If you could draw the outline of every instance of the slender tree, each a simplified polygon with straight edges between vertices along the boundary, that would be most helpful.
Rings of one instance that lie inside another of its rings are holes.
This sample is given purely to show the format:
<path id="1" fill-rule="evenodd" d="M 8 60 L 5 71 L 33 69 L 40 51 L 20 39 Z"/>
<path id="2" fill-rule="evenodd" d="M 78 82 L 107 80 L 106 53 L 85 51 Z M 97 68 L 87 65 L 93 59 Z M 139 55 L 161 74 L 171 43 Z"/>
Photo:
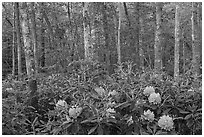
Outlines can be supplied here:
<path id="1" fill-rule="evenodd" d="M 107 11 L 106 10 L 107 8 L 105 3 L 103 1 L 102 6 L 102 10 L 103 18 L 103 22 L 104 36 L 105 40 L 104 38 L 105 46 L 105 54 L 104 52 L 105 57 L 105 61 L 107 70 L 109 71 L 110 70 L 109 66 L 110 68 L 110 54 L 109 43 L 108 45 L 109 41 L 108 27 L 107 12 L 106 14 Z"/>
<path id="2" fill-rule="evenodd" d="M 162 19 L 161 21 L 162 15 L 162 4 L 163 3 L 160 2 L 156 3 L 156 26 L 155 39 L 154 52 L 155 56 L 154 65 L 154 69 L 157 71 L 161 71 L 162 67 L 162 59 L 161 55 L 162 57 L 161 51 L 162 53 L 161 46 L 161 39 L 162 27 L 161 29 L 162 23 Z"/>
<path id="3" fill-rule="evenodd" d="M 13 41 L 12 54 L 12 74 L 14 77 L 15 73 L 15 4 L 13 3 L 14 10 L 13 13 Z"/>
<path id="4" fill-rule="evenodd" d="M 24 48 L 25 52 L 26 66 L 27 74 L 29 78 L 31 78 L 35 75 L 33 75 L 35 71 L 34 68 L 34 64 L 33 49 L 32 42 L 30 34 L 29 25 L 29 19 L 27 14 L 28 12 L 27 7 L 27 3 L 23 2 L 22 5 L 21 9 L 22 21 L 21 25 L 22 29 L 22 33 L 24 42 Z"/>
<path id="5" fill-rule="evenodd" d="M 40 25 L 41 23 L 40 27 L 40 31 L 39 44 L 39 48 L 42 50 L 40 52 L 39 63 L 42 68 L 45 67 L 45 31 L 44 27 L 43 12 L 43 8 L 41 5 L 40 10 L 41 15 L 40 18 Z"/>
<path id="6" fill-rule="evenodd" d="M 180 23 L 180 19 L 179 15 L 180 17 L 179 12 L 180 8 L 179 4 L 176 4 L 175 19 L 175 40 L 174 55 L 174 78 L 176 82 L 178 81 L 179 77 L 179 48 L 180 44 L 179 46 L 180 36 L 179 37 L 180 33 L 179 35 L 180 31 L 180 25 L 179 27 Z"/>
<path id="7" fill-rule="evenodd" d="M 37 75 L 38 65 L 37 50 L 37 41 L 36 28 L 35 13 L 34 6 L 34 2 L 32 2 L 31 4 L 30 2 L 31 12 L 31 30 L 32 34 L 33 46 L 34 59 L 35 65 L 35 72 Z"/>
<path id="8" fill-rule="evenodd" d="M 142 17 L 139 18 L 140 26 L 140 31 L 139 40 L 139 44 L 140 50 L 139 48 L 140 52 L 139 50 L 140 56 L 140 66 L 143 71 L 144 69 L 144 53 L 143 49 L 142 45 L 143 47 L 143 42 L 144 28 L 144 22 Z"/>
<path id="9" fill-rule="evenodd" d="M 122 9 L 120 1 L 118 4 L 119 13 L 119 17 L 118 30 L 118 37 L 117 38 L 118 42 L 117 46 L 118 60 L 118 64 L 121 64 L 121 52 L 120 39 L 121 25 L 121 15 L 122 17 L 121 11 Z"/>
<path id="10" fill-rule="evenodd" d="M 135 19 L 136 25 L 136 30 L 133 32 L 131 33 L 135 35 L 134 36 L 132 39 L 133 44 L 134 42 L 135 51 L 135 55 L 137 67 L 137 69 L 140 69 L 140 58 L 141 60 L 140 53 L 140 48 L 141 50 L 139 39 L 140 41 L 140 3 L 138 2 L 135 3 L 136 15 L 136 21 Z M 133 30 L 135 29 L 130 29 Z"/>
<path id="11" fill-rule="evenodd" d="M 42 6 L 42 10 L 43 16 L 48 27 L 48 30 L 50 38 L 50 43 L 52 50 L 54 47 L 55 43 L 53 31 L 51 24 L 48 17 L 47 16 L 45 3 L 41 2 L 40 5 Z"/>
<path id="12" fill-rule="evenodd" d="M 200 45 L 199 40 L 198 28 L 197 13 L 196 9 L 197 7 L 197 3 L 193 2 L 192 2 L 192 15 L 191 19 L 192 23 L 192 54 L 193 52 L 192 64 L 194 76 L 195 80 L 200 74 L 200 52 L 199 43 Z"/>
<path id="13" fill-rule="evenodd" d="M 20 28 L 20 20 L 19 16 L 20 18 L 19 9 L 19 4 L 20 3 L 16 2 L 15 1 L 14 6 L 16 16 L 15 23 L 16 25 L 15 26 L 16 30 L 17 44 L 18 60 L 18 78 L 21 79 L 22 72 L 21 61 L 21 43 Z"/>
<path id="14" fill-rule="evenodd" d="M 85 55 L 85 59 L 90 60 L 94 59 L 93 58 L 93 46 L 90 40 L 91 38 L 91 30 L 90 26 L 91 28 L 89 21 L 91 20 L 88 20 L 88 4 L 90 4 L 86 2 L 84 3 L 83 4 L 83 19 L 84 35 L 84 45 Z"/>

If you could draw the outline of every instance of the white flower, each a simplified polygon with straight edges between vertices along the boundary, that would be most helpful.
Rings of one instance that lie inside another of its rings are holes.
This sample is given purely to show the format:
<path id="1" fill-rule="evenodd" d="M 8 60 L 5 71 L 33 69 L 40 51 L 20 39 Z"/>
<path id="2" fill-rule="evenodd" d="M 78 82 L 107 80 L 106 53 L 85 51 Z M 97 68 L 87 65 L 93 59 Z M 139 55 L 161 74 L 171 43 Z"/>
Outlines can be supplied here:
<path id="1" fill-rule="evenodd" d="M 66 101 L 62 100 L 58 100 L 57 104 L 56 105 L 57 108 L 63 108 L 61 107 L 66 108 L 68 107 L 66 106 L 68 106 Z"/>
<path id="2" fill-rule="evenodd" d="M 150 86 L 145 88 L 143 93 L 145 96 L 149 96 L 150 94 L 155 93 L 155 89 L 152 87 Z"/>
<path id="3" fill-rule="evenodd" d="M 108 96 L 115 96 L 119 93 L 118 92 L 114 90 L 111 92 L 109 92 Z"/>
<path id="4" fill-rule="evenodd" d="M 105 92 L 105 91 L 102 87 L 99 87 L 95 88 L 95 90 L 100 96 L 104 96 Z"/>
<path id="5" fill-rule="evenodd" d="M 110 107 L 112 107 L 116 105 L 116 103 L 114 102 L 108 102 L 107 106 Z"/>
<path id="6" fill-rule="evenodd" d="M 82 108 L 77 106 L 72 106 L 69 110 L 69 116 L 73 118 L 77 118 L 81 113 L 82 112 Z"/>
<path id="7" fill-rule="evenodd" d="M 161 116 L 158 122 L 159 127 L 161 127 L 163 129 L 170 131 L 172 128 L 173 130 L 173 124 L 174 126 L 173 119 L 167 115 L 163 115 L 162 118 Z"/>
<path id="8" fill-rule="evenodd" d="M 150 121 L 151 123 L 154 119 L 154 113 L 152 112 L 148 109 L 147 111 L 144 111 L 144 113 L 142 117 L 143 118 L 146 120 Z"/>
<path id="9" fill-rule="evenodd" d="M 106 112 L 111 113 L 115 113 L 115 110 L 110 108 L 106 110 Z"/>
<path id="10" fill-rule="evenodd" d="M 106 116 L 109 117 L 114 118 L 116 117 L 112 115 L 115 113 L 115 110 L 110 108 L 109 107 L 106 111 Z"/>
<path id="11" fill-rule="evenodd" d="M 157 104 L 161 103 L 161 98 L 159 93 L 154 93 L 150 94 L 150 95 L 148 99 L 150 103 Z"/>

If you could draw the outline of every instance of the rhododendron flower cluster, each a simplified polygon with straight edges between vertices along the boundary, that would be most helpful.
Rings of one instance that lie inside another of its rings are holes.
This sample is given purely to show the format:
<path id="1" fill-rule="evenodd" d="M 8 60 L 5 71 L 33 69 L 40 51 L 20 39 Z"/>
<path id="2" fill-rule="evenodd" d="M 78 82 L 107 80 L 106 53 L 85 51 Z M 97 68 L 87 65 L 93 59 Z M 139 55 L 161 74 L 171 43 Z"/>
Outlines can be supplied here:
<path id="1" fill-rule="evenodd" d="M 160 118 L 158 122 L 159 127 L 161 127 L 163 129 L 170 131 L 172 128 L 173 130 L 173 124 L 174 126 L 173 120 L 170 116 L 166 115 L 164 115 L 161 117 Z"/>
<path id="2" fill-rule="evenodd" d="M 149 96 L 150 94 L 155 93 L 155 89 L 153 87 L 149 86 L 145 88 L 143 93 L 145 96 Z"/>
<path id="3" fill-rule="evenodd" d="M 106 115 L 107 117 L 116 118 L 112 115 L 115 113 L 115 110 L 111 108 L 108 108 L 106 111 Z"/>
<path id="4" fill-rule="evenodd" d="M 77 106 L 72 106 L 69 110 L 69 116 L 72 118 L 76 118 L 81 114 L 82 110 L 82 108 Z"/>
<path id="5" fill-rule="evenodd" d="M 154 93 L 150 94 L 150 95 L 148 99 L 150 103 L 157 104 L 161 103 L 161 98 L 159 93 Z"/>
<path id="6" fill-rule="evenodd" d="M 154 113 L 152 112 L 148 109 L 147 111 L 144 111 L 144 115 L 143 113 L 142 118 L 145 118 L 143 119 L 150 121 L 151 123 L 154 119 Z"/>
<path id="7" fill-rule="evenodd" d="M 104 96 L 105 94 L 105 90 L 101 87 L 96 87 L 95 90 L 100 96 Z"/>
<path id="8" fill-rule="evenodd" d="M 108 96 L 114 96 L 118 95 L 118 92 L 114 90 L 110 92 L 109 91 Z"/>
<path id="9" fill-rule="evenodd" d="M 63 100 L 58 100 L 57 104 L 56 105 L 57 109 L 61 109 L 66 108 L 68 107 L 67 102 Z"/>

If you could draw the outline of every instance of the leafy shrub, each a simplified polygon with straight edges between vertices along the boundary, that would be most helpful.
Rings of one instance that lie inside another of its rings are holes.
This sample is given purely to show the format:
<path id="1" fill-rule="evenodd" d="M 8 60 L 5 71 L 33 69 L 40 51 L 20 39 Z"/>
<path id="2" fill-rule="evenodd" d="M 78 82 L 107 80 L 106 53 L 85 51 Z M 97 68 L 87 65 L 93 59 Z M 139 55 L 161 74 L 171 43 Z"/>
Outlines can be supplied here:
<path id="1" fill-rule="evenodd" d="M 164 73 L 160 73 L 152 71 L 133 73 L 131 67 L 135 66 L 129 62 L 125 64 L 127 67 L 120 66 L 116 73 L 110 76 L 105 73 L 105 69 L 99 68 L 95 70 L 101 64 L 86 62 L 77 62 L 76 65 L 80 66 L 77 71 L 60 74 L 54 74 L 47 76 L 38 78 L 38 108 L 33 108 L 27 104 L 29 97 L 26 88 L 18 88 L 12 85 L 12 81 L 5 83 L 3 87 L 4 100 L 2 118 L 3 116 L 3 134 L 53 134 L 62 135 L 66 134 L 77 135 L 91 134 L 96 135 L 100 134 L 129 135 L 137 134 L 138 135 L 148 134 L 152 135 L 157 134 L 202 134 L 202 101 L 201 82 L 197 81 L 198 87 L 192 86 L 194 83 L 191 78 L 186 76 L 181 78 L 180 82 L 176 84 L 171 77 Z M 17 101 L 17 92 L 23 101 Z M 15 90 L 9 91 L 10 86 Z"/>

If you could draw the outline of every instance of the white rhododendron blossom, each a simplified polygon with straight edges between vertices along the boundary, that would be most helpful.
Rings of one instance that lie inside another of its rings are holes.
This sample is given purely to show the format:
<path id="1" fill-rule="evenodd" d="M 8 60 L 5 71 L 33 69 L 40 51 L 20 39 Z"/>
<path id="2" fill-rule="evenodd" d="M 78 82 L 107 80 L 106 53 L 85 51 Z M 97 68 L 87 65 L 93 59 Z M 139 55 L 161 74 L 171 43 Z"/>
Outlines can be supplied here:
<path id="1" fill-rule="evenodd" d="M 157 104 L 161 103 L 161 98 L 159 93 L 154 93 L 150 94 L 150 95 L 148 99 L 150 103 Z"/>
<path id="2" fill-rule="evenodd" d="M 116 118 L 112 115 L 115 113 L 115 110 L 110 108 L 109 107 L 106 111 L 106 115 L 107 117 Z"/>
<path id="3" fill-rule="evenodd" d="M 56 105 L 57 108 L 62 108 L 63 107 L 67 108 L 67 102 L 63 100 L 58 100 L 57 104 Z"/>
<path id="4" fill-rule="evenodd" d="M 164 115 L 161 117 L 160 118 L 158 122 L 159 127 L 161 127 L 163 129 L 170 131 L 172 128 L 173 130 L 173 124 L 174 126 L 173 120 L 170 116 L 166 115 Z"/>
<path id="5" fill-rule="evenodd" d="M 143 93 L 145 96 L 149 96 L 150 94 L 155 93 L 155 89 L 153 87 L 149 86 L 145 88 Z"/>
<path id="6" fill-rule="evenodd" d="M 73 118 L 77 118 L 81 113 L 82 112 L 82 108 L 77 106 L 72 106 L 69 110 L 69 116 Z"/>
<path id="7" fill-rule="evenodd" d="M 143 118 L 146 120 L 150 121 L 151 123 L 154 119 L 154 113 L 152 112 L 148 109 L 147 111 L 144 111 L 144 113 L 142 117 Z"/>
<path id="8" fill-rule="evenodd" d="M 113 91 L 108 93 L 108 96 L 115 96 L 119 93 L 117 91 L 113 90 Z"/>
<path id="9" fill-rule="evenodd" d="M 104 96 L 105 92 L 105 91 L 102 87 L 99 87 L 95 88 L 95 90 L 100 96 Z"/>
<path id="10" fill-rule="evenodd" d="M 116 103 L 114 102 L 108 102 L 107 106 L 110 107 L 112 107 L 116 105 Z"/>

